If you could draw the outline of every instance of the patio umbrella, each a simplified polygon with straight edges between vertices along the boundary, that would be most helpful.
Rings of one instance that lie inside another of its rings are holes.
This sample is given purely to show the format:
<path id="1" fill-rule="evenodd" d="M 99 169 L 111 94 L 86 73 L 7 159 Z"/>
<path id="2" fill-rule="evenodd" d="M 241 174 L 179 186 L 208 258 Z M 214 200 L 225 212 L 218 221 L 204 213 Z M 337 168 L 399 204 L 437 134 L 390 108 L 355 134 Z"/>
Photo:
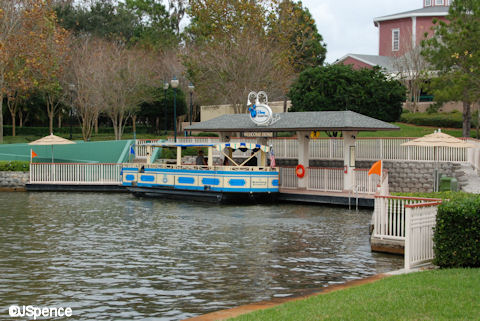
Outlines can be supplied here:
<path id="1" fill-rule="evenodd" d="M 52 164 L 54 161 L 53 145 L 58 145 L 75 144 L 75 142 L 69 140 L 52 134 L 49 135 L 42 138 L 29 143 L 29 145 L 50 145 L 52 150 L 51 154 L 52 156 Z"/>
<path id="2" fill-rule="evenodd" d="M 438 189 L 438 178 L 436 174 L 438 165 L 437 147 L 470 148 L 475 146 L 471 144 L 447 134 L 443 133 L 439 129 L 432 134 L 430 134 L 401 144 L 401 146 L 411 146 L 430 147 L 434 147 L 434 159 L 436 163 L 434 182 L 434 187 L 436 192 Z"/>

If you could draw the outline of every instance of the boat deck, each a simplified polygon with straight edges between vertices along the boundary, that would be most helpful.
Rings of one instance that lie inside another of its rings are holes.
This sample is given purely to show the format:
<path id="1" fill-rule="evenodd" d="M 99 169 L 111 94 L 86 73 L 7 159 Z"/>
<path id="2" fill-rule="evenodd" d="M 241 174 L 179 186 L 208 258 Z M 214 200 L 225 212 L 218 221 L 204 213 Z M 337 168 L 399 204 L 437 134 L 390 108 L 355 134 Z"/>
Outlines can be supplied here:
<path id="1" fill-rule="evenodd" d="M 311 190 L 296 188 L 297 189 L 280 188 L 278 197 L 279 201 L 292 202 L 309 203 L 326 204 L 348 206 L 356 207 L 356 203 L 360 207 L 374 208 L 374 195 L 363 193 L 354 194 L 347 192 L 328 192 Z"/>

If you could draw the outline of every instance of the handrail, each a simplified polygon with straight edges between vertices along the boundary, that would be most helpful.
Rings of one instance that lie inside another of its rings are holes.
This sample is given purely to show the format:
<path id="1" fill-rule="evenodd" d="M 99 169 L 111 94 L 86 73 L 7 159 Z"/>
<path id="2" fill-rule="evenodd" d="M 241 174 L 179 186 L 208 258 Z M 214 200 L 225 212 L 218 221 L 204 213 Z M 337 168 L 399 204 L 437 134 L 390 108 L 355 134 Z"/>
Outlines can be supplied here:
<path id="1" fill-rule="evenodd" d="M 390 196 L 379 195 L 375 195 L 375 198 L 382 198 L 395 199 L 414 200 L 433 201 L 442 201 L 442 199 L 438 198 L 430 198 L 412 197 L 398 196 L 394 196 L 388 195 Z"/>

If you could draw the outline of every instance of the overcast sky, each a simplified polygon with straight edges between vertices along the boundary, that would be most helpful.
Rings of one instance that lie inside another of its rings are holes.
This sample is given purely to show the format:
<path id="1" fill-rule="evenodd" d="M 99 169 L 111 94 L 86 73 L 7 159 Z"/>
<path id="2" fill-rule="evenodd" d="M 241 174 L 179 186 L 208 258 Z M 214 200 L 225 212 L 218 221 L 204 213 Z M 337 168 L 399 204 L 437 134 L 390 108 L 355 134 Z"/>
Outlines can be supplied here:
<path id="1" fill-rule="evenodd" d="M 361 1 L 351 0 L 302 0 L 303 4 L 309 9 L 316 22 L 319 32 L 323 36 L 324 40 L 327 45 L 327 55 L 326 62 L 331 63 L 348 53 L 365 54 L 378 54 L 378 28 L 374 27 L 373 18 L 418 9 L 423 7 L 423 0 L 365 0 Z"/>

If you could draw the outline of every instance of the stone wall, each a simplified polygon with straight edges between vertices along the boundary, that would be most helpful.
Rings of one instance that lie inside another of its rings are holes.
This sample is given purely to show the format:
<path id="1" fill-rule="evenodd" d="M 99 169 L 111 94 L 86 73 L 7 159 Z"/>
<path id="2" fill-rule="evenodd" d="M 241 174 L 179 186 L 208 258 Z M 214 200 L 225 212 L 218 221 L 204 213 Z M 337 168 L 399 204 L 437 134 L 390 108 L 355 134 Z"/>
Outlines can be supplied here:
<path id="1" fill-rule="evenodd" d="M 29 180 L 29 172 L 25 172 L 5 171 L 0 171 L 0 188 L 3 189 L 24 189 Z"/>
<path id="2" fill-rule="evenodd" d="M 408 162 L 384 161 L 384 168 L 388 170 L 389 176 L 389 188 L 391 192 L 433 192 L 433 173 L 436 165 L 440 173 L 444 174 L 447 176 L 459 179 L 463 174 L 461 170 L 461 165 L 456 163 L 447 163 L 421 162 Z M 318 167 L 343 168 L 343 161 L 339 160 L 310 160 L 310 167 Z M 299 163 L 296 160 L 281 159 L 277 161 L 277 166 L 295 166 Z M 356 161 L 356 168 L 363 168 L 368 169 L 373 165 L 374 161 Z"/>

